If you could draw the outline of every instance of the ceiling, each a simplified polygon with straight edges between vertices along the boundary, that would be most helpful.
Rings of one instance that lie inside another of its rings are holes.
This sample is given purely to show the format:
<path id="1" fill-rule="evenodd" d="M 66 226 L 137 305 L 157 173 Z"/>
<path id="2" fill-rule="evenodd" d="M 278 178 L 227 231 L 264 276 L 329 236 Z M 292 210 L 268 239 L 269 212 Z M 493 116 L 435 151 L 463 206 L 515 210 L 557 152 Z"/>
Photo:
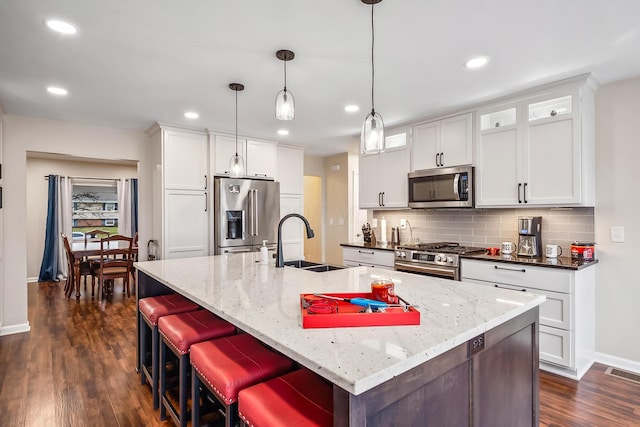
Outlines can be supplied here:
<path id="1" fill-rule="evenodd" d="M 242 135 L 306 146 L 309 154 L 326 155 L 346 151 L 349 142 L 359 135 L 361 125 L 370 107 L 371 7 L 358 0 L 227 0 L 4 0 L 0 2 L 0 102 L 6 112 L 146 131 L 156 121 L 234 133 L 234 93 L 228 87 L 229 82 L 242 82 L 247 88 L 238 94 L 238 132 Z M 382 116 L 387 127 L 415 121 L 556 80 L 590 72 L 600 84 L 640 75 L 640 1 L 636 0 L 490 0 L 427 1 L 423 0 L 385 0 L 375 6 L 376 109 Z M 274 55 L 278 49 L 292 49 L 297 57 L 287 65 L 287 86 L 296 98 L 296 119 L 290 122 L 276 121 L 274 114 L 275 96 L 283 85 L 283 64 Z M 63 36 L 49 30 L 42 22 L 51 17 L 71 22 L 80 29 L 75 36 Z M 490 63 L 480 70 L 467 70 L 462 64 L 478 54 L 490 57 Z M 45 89 L 52 84 L 67 88 L 67 97 L 51 96 Z M 201 114 L 198 120 L 187 120 L 182 114 L 190 109 Z M 357 114 L 343 111 L 347 103 L 361 106 Z M 291 131 L 285 138 L 276 134 L 278 128 Z"/>

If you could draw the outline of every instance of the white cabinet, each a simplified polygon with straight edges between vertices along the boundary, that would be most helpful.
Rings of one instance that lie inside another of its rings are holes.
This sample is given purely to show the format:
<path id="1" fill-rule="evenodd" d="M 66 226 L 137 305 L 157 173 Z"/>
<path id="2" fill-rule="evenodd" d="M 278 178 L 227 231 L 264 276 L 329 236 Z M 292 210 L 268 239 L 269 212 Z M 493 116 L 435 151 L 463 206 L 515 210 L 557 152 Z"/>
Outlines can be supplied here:
<path id="1" fill-rule="evenodd" d="M 594 181 L 593 92 L 583 79 L 567 86 L 555 88 L 544 93 L 507 103 L 482 109 L 477 112 L 478 118 L 476 161 L 476 207 L 508 206 L 514 207 L 539 206 L 594 206 Z"/>
<path id="2" fill-rule="evenodd" d="M 412 162 L 411 171 L 443 167 L 448 167 L 473 164 L 473 113 L 469 113 L 419 125 L 413 127 L 413 137 L 411 153 Z"/>
<path id="3" fill-rule="evenodd" d="M 162 161 L 164 172 L 164 188 L 171 189 L 195 190 L 202 191 L 207 187 L 208 169 L 208 143 L 206 135 L 202 133 L 188 132 L 184 131 L 163 129 L 162 142 L 163 149 L 162 156 Z"/>
<path id="4" fill-rule="evenodd" d="M 203 256 L 209 255 L 210 194 L 211 182 L 209 175 L 209 145 L 206 132 L 187 128 L 156 124 L 148 131 L 152 145 L 149 156 L 157 162 L 154 175 L 153 192 L 153 238 L 159 241 L 159 255 L 161 259 Z"/>
<path id="5" fill-rule="evenodd" d="M 293 147 L 278 145 L 277 150 L 277 172 L 274 176 L 280 183 L 280 192 L 284 194 L 303 194 L 304 190 L 304 150 L 298 147 Z"/>
<path id="6" fill-rule="evenodd" d="M 247 155 L 245 160 L 246 162 L 246 175 L 252 177 L 275 177 L 277 174 L 277 145 L 274 143 L 262 141 L 247 140 L 246 145 Z"/>
<path id="7" fill-rule="evenodd" d="M 395 141 L 403 141 L 392 144 L 394 146 L 379 154 L 360 155 L 359 174 L 359 200 L 361 209 L 374 208 L 406 208 L 408 204 L 408 186 L 407 175 L 409 171 L 409 151 L 406 141 L 406 133 L 402 132 L 386 138 Z"/>
<path id="8" fill-rule="evenodd" d="M 290 213 L 304 214 L 304 150 L 298 147 L 280 146 L 277 147 L 277 173 L 276 178 L 280 183 L 280 213 L 282 217 Z M 285 260 L 293 260 L 304 259 L 304 241 L 306 237 L 304 225 L 301 220 L 291 219 L 283 224 L 282 235 L 283 255 Z"/>
<path id="9" fill-rule="evenodd" d="M 371 267 L 389 270 L 393 270 L 395 257 L 394 251 L 390 250 L 385 250 L 356 247 L 343 246 L 343 264 L 348 267 L 363 266 Z"/>
<path id="10" fill-rule="evenodd" d="M 588 370 L 595 358 L 595 266 L 579 270 L 563 269 L 469 259 L 461 260 L 461 273 L 462 281 L 483 285 L 509 289 L 520 292 L 529 292 L 546 295 L 546 301 L 540 307 L 539 341 L 541 368 L 563 375 L 578 379 Z"/>
<path id="11" fill-rule="evenodd" d="M 214 174 L 219 175 L 230 175 L 229 166 L 231 158 L 235 155 L 236 151 L 246 162 L 246 140 L 242 138 L 238 138 L 236 147 L 236 140 L 235 136 L 217 135 L 211 135 L 210 139 L 213 145 L 213 156 L 212 163 L 214 166 Z"/>

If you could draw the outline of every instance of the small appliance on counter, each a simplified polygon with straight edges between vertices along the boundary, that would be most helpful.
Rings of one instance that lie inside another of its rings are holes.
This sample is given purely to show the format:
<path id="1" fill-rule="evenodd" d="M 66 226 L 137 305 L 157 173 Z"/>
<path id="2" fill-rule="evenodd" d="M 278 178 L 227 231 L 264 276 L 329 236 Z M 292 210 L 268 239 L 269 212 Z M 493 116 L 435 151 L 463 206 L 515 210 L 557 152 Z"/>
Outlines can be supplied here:
<path id="1" fill-rule="evenodd" d="M 519 235 L 518 246 L 518 256 L 539 257 L 543 255 L 542 249 L 541 226 L 542 216 L 537 216 L 535 217 L 522 217 L 518 218 L 518 231 Z"/>
<path id="2" fill-rule="evenodd" d="M 576 241 L 572 243 L 570 248 L 571 254 L 571 258 L 575 260 L 593 261 L 595 257 L 595 242 L 580 242 Z"/>

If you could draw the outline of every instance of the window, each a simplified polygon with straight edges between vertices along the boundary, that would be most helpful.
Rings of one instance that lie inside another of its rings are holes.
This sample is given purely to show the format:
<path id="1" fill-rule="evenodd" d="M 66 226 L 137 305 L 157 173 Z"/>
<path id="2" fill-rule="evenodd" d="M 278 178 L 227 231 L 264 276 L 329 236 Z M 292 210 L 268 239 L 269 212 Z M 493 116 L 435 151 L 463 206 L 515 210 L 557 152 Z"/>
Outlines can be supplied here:
<path id="1" fill-rule="evenodd" d="M 73 183 L 72 202 L 72 223 L 74 232 L 83 232 L 95 229 L 101 229 L 109 232 L 113 234 L 117 233 L 118 213 L 118 205 L 116 180 L 98 180 L 78 179 Z"/>

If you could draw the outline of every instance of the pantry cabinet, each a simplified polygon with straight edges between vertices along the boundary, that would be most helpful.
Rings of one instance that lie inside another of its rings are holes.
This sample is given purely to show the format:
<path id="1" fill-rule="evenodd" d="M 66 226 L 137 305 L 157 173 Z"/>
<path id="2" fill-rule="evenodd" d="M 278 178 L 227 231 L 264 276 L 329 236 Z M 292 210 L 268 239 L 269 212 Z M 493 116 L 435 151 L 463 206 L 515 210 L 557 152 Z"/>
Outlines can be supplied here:
<path id="1" fill-rule="evenodd" d="M 156 124 L 148 131 L 152 144 L 151 156 L 157 163 L 154 173 L 153 192 L 154 215 L 153 222 L 153 238 L 159 242 L 159 256 L 163 259 L 205 256 L 209 255 L 210 194 L 211 182 L 209 174 L 209 146 L 207 134 L 203 131 L 175 126 Z"/>
<path id="2" fill-rule="evenodd" d="M 410 165 L 410 154 L 407 143 L 406 132 L 401 132 L 386 137 L 387 147 L 384 152 L 377 154 L 360 155 L 359 172 L 359 197 L 361 209 L 378 208 L 408 208 L 408 184 L 407 177 Z"/>
<path id="3" fill-rule="evenodd" d="M 595 358 L 595 266 L 577 270 L 533 266 L 503 262 L 497 262 L 463 258 L 461 262 L 461 273 L 462 281 L 487 286 L 509 289 L 519 292 L 526 292 L 545 295 L 547 300 L 540 307 L 540 322 L 539 343 L 541 368 L 571 378 L 580 379 L 593 363 Z"/>
<path id="4" fill-rule="evenodd" d="M 486 107 L 477 111 L 476 188 L 476 207 L 574 206 L 593 206 L 594 200 L 594 122 L 593 111 L 594 105 L 593 90 L 582 77 L 562 86 L 557 86 L 542 92 L 508 102 Z"/>
<path id="5" fill-rule="evenodd" d="M 282 145 L 278 145 L 277 150 L 277 173 L 276 178 L 280 183 L 280 213 L 281 217 L 291 213 L 304 214 L 304 152 L 302 148 Z M 298 220 L 289 220 L 283 224 L 282 235 L 283 256 L 285 260 L 295 260 L 304 259 L 304 248 L 305 230 L 303 222 Z"/>
<path id="6" fill-rule="evenodd" d="M 411 171 L 473 164 L 473 125 L 472 127 L 473 117 L 472 112 L 418 125 L 413 127 L 412 132 L 413 138 L 411 152 L 412 164 Z"/>

